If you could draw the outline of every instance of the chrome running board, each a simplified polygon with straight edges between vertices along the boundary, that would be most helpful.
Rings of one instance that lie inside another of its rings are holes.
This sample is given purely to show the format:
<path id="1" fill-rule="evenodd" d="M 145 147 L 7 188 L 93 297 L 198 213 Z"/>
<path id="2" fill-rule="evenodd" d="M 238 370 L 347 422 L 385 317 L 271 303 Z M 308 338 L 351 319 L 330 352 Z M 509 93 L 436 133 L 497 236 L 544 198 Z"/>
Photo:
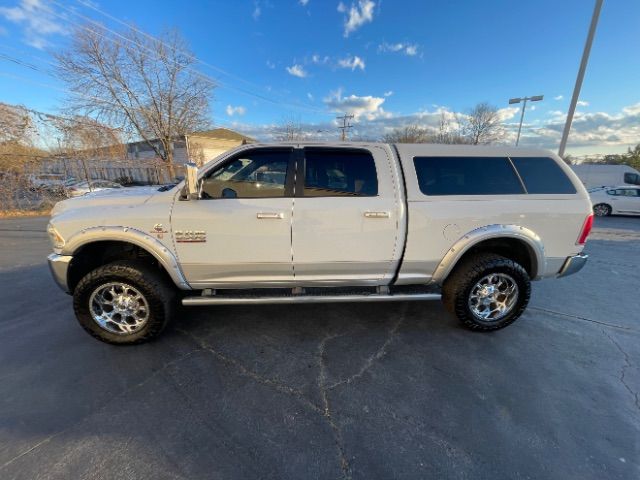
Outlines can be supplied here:
<path id="1" fill-rule="evenodd" d="M 226 297 L 222 295 L 202 296 L 195 296 L 187 297 L 182 300 L 182 305 L 187 306 L 222 305 L 265 304 L 285 304 L 336 303 L 361 302 L 415 301 L 423 301 L 440 300 L 441 295 L 434 293 L 400 293 L 396 294 L 381 294 L 327 295 L 294 295 L 272 296 L 230 296 Z"/>

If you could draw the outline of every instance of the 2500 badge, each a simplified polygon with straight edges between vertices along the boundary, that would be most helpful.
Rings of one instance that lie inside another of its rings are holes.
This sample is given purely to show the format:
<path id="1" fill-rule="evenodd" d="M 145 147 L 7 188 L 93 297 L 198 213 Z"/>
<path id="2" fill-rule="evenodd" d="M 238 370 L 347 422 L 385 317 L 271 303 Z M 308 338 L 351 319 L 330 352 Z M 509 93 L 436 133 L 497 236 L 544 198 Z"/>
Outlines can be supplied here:
<path id="1" fill-rule="evenodd" d="M 206 232 L 201 230 L 175 230 L 175 236 L 176 242 L 183 243 L 201 243 L 206 242 Z"/>

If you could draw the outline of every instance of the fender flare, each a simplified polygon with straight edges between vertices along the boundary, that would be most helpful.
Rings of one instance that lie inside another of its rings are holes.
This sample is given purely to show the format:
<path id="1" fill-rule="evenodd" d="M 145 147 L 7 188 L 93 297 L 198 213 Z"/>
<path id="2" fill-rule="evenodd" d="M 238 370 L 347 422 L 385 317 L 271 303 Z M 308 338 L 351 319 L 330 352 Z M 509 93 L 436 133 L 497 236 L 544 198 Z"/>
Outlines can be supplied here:
<path id="1" fill-rule="evenodd" d="M 533 278 L 537 278 L 540 274 L 546 270 L 546 260 L 543 242 L 539 236 L 532 230 L 526 227 L 508 224 L 494 224 L 475 229 L 469 232 L 456 241 L 453 246 L 449 249 L 438 265 L 433 276 L 433 281 L 438 284 L 442 283 L 465 253 L 474 246 L 485 240 L 501 238 L 511 238 L 519 240 L 525 243 L 533 257 L 535 263 L 532 267 Z"/>
<path id="2" fill-rule="evenodd" d="M 73 255 L 82 247 L 92 243 L 104 241 L 119 241 L 133 244 L 141 248 L 153 256 L 163 267 L 169 275 L 177 287 L 183 290 L 190 290 L 191 288 L 183 274 L 176 258 L 170 250 L 157 239 L 141 231 L 134 228 L 121 226 L 109 226 L 107 227 L 93 227 L 82 230 L 69 238 L 62 250 L 62 255 Z"/>

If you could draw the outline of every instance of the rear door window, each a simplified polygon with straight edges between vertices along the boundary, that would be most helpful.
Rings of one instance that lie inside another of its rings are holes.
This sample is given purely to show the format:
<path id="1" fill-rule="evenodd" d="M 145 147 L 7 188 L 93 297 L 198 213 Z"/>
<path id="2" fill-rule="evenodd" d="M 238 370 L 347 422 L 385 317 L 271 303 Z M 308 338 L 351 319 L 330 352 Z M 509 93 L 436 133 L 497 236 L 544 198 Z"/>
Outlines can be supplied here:
<path id="1" fill-rule="evenodd" d="M 554 159 L 547 157 L 510 157 L 522 179 L 529 194 L 575 194 L 576 190 L 574 185 Z"/>
<path id="2" fill-rule="evenodd" d="M 304 184 L 304 197 L 341 196 L 376 196 L 378 192 L 378 182 L 374 158 L 370 152 L 365 150 L 313 148 L 304 148 L 305 161 Z"/>
<path id="3" fill-rule="evenodd" d="M 508 158 L 504 157 L 414 157 L 414 164 L 421 192 L 427 195 L 494 195 L 521 194 L 525 193 L 521 183 Z"/>

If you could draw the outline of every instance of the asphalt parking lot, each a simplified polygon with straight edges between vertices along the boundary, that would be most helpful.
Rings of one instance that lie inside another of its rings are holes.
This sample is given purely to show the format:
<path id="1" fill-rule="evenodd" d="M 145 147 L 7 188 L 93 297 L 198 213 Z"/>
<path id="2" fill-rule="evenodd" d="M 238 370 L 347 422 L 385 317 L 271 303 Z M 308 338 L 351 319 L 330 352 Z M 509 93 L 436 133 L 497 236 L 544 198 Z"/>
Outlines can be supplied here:
<path id="1" fill-rule="evenodd" d="M 44 262 L 49 250 L 44 218 L 0 220 L 0 479 L 136 478 L 295 479 L 453 478 L 518 479 L 625 479 L 640 478 L 640 218 L 600 218 L 586 249 L 592 256 L 584 270 L 571 278 L 535 283 L 530 309 L 513 326 L 491 334 L 472 333 L 460 328 L 438 303 L 362 304 L 198 308 L 184 311 L 158 341 L 136 347 L 113 347 L 94 340 L 75 323 L 70 298 L 56 288 Z"/>

